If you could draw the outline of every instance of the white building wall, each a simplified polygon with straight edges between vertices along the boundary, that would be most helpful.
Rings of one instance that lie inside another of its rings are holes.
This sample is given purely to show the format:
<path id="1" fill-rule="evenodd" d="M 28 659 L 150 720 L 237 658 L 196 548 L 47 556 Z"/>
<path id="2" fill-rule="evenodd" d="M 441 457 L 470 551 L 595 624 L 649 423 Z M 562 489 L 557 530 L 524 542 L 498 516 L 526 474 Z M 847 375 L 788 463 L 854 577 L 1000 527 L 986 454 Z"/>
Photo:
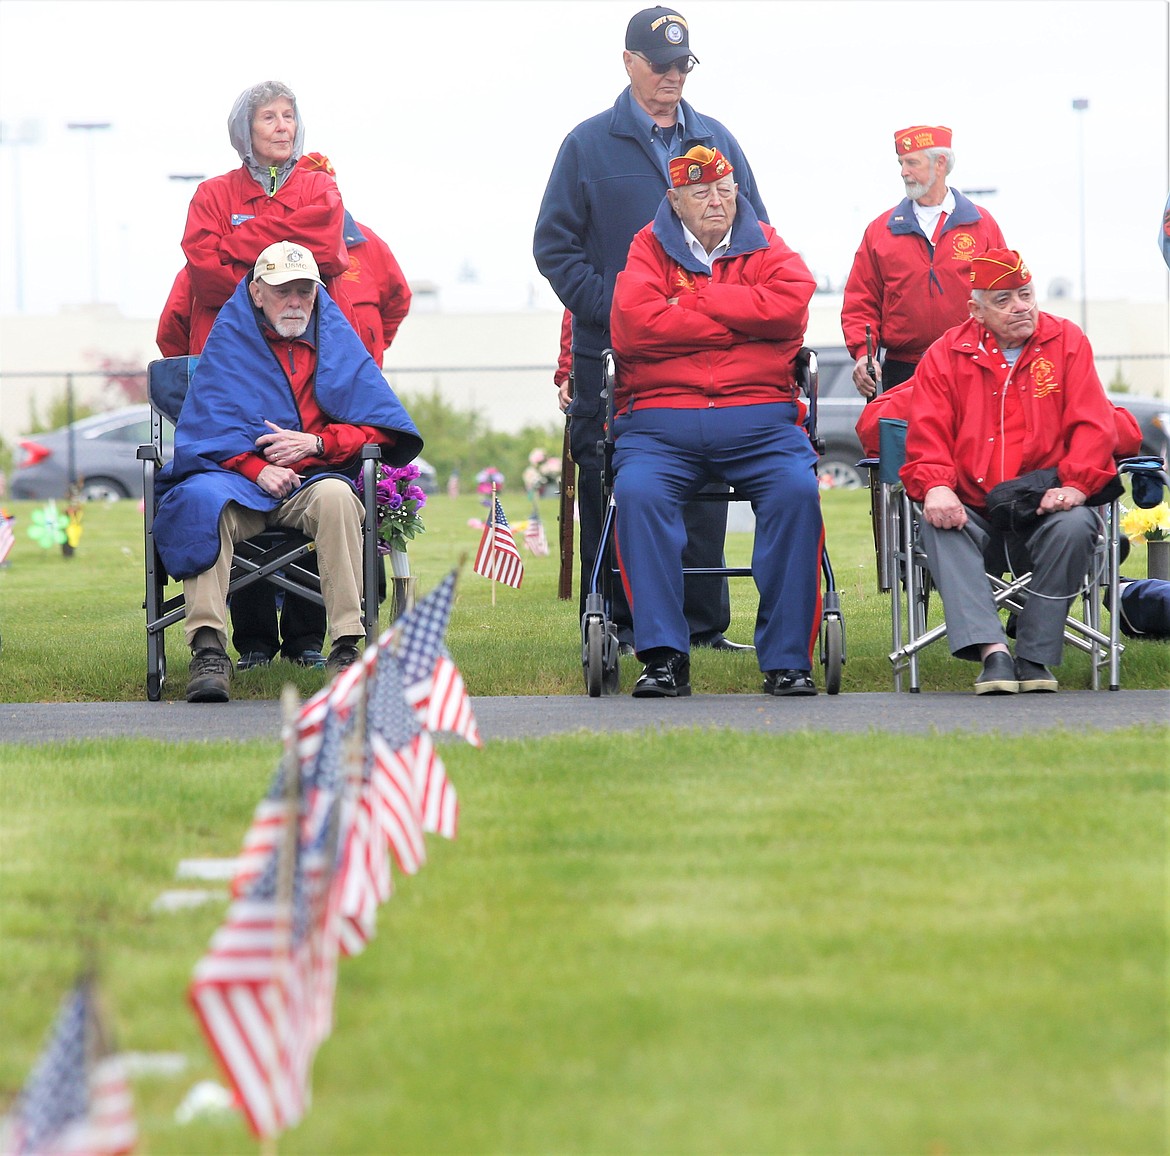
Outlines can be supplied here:
<path id="1" fill-rule="evenodd" d="M 558 351 L 560 314 L 551 310 L 447 312 L 422 299 L 404 323 L 384 363 L 388 378 L 398 392 L 429 394 L 434 388 L 456 409 L 475 408 L 493 429 L 513 432 L 528 423 L 542 424 L 559 419 L 552 379 Z M 43 418 L 52 399 L 65 395 L 65 374 L 96 371 L 103 357 L 144 367 L 157 354 L 154 320 L 124 318 L 111 305 L 67 308 L 55 316 L 0 317 L 0 435 L 9 445 L 29 427 L 30 401 L 35 401 Z M 1091 301 L 1088 312 L 1089 328 L 1104 382 L 1110 385 L 1119 365 L 1132 393 L 1170 397 L 1170 305 Z M 839 295 L 814 297 L 807 340 L 814 349 L 841 345 Z M 101 385 L 99 378 L 75 377 L 75 397 L 79 405 L 99 398 Z M 1080 303 L 1064 300 L 1045 303 L 1045 308 L 1080 322 Z"/>

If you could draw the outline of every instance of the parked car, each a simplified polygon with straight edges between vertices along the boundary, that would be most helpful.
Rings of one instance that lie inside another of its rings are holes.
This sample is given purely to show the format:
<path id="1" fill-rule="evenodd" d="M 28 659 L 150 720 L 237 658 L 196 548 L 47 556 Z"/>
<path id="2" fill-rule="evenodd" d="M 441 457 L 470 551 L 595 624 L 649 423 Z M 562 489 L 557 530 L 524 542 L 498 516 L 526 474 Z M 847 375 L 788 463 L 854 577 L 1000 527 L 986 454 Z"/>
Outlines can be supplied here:
<path id="1" fill-rule="evenodd" d="M 74 470 L 83 500 L 93 501 L 143 497 L 142 463 L 136 457 L 137 446 L 150 442 L 150 406 L 136 405 L 80 419 L 68 427 L 20 439 L 9 494 L 13 500 L 33 500 L 66 499 L 68 491 L 70 429 L 73 436 Z M 420 471 L 419 485 L 427 493 L 434 493 L 438 486 L 436 469 L 422 458 L 416 458 Z M 173 453 L 173 429 L 164 421 L 163 456 L 168 461 Z"/>
<path id="2" fill-rule="evenodd" d="M 18 441 L 18 454 L 10 484 L 12 499 L 38 500 L 63 499 L 68 495 L 70 439 L 72 430 L 74 470 L 84 500 L 104 500 L 143 496 L 142 464 L 136 457 L 137 447 L 150 441 L 150 406 L 136 405 L 80 419 L 69 426 L 48 433 L 31 435 Z M 167 427 L 164 451 L 169 459 L 173 432 Z"/>
<path id="3" fill-rule="evenodd" d="M 844 347 L 817 349 L 818 371 L 818 434 L 823 439 L 825 448 L 818 469 L 824 485 L 852 488 L 868 484 L 867 471 L 858 469 L 857 463 L 863 455 L 854 427 L 865 403 L 852 382 L 853 361 Z M 1160 456 L 1165 460 L 1170 442 L 1170 400 L 1109 392 L 1110 400 L 1128 410 L 1138 421 L 1143 437 L 1142 453 Z"/>

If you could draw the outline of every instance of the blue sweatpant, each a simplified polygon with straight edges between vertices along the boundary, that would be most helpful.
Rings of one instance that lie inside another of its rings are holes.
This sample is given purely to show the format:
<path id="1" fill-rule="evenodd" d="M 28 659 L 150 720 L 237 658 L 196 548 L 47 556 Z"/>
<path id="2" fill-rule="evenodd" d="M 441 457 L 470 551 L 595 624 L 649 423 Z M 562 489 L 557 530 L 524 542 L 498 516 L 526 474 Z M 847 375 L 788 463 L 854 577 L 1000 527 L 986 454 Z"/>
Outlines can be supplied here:
<path id="1" fill-rule="evenodd" d="M 760 597 L 754 641 L 761 670 L 809 669 L 821 613 L 820 563 L 824 537 L 814 452 L 792 403 L 700 409 L 648 408 L 618 415 L 615 424 L 615 488 L 619 561 L 632 608 L 636 652 L 663 647 L 689 653 L 689 632 L 683 612 L 682 552 L 687 538 L 682 509 L 687 499 L 709 481 L 724 481 L 750 500 L 757 521 L 751 569 Z"/>

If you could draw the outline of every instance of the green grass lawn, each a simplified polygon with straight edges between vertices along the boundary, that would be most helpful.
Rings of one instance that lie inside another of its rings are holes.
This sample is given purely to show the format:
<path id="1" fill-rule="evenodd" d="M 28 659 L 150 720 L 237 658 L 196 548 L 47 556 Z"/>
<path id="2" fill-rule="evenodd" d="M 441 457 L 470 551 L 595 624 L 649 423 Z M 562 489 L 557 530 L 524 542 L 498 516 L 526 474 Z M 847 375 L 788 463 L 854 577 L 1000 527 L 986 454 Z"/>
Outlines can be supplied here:
<path id="1" fill-rule="evenodd" d="M 132 701 L 145 699 L 145 645 L 141 516 L 132 502 L 86 507 L 82 540 L 72 559 L 41 548 L 27 536 L 34 505 L 15 502 L 17 542 L 6 569 L 0 568 L 0 701 Z M 584 694 L 576 584 L 572 601 L 557 600 L 557 502 L 542 502 L 542 516 L 554 545 L 551 556 L 538 559 L 524 551 L 526 575 L 520 591 L 498 586 L 493 606 L 490 583 L 469 570 L 480 533 L 467 522 L 486 513 L 475 495 L 452 500 L 436 494 L 424 509 L 428 531 L 411 545 L 412 566 L 421 594 L 432 588 L 450 568 L 467 558 L 447 640 L 473 695 Z M 828 491 L 824 495 L 827 535 L 845 620 L 847 656 L 842 692 L 891 690 L 889 596 L 877 592 L 868 491 Z M 695 690 L 712 693 L 760 693 L 761 679 L 753 656 L 697 651 L 692 660 Z M 1170 645 L 1128 641 L 1122 668 L 1123 687 L 1170 686 Z M 235 678 L 232 693 L 236 698 L 276 698 L 284 681 L 294 681 L 303 695 L 319 687 L 323 676 L 282 663 Z M 977 668 L 953 660 L 937 645 L 922 655 L 924 688 L 969 693 Z M 732 639 L 751 642 L 757 601 L 751 579 L 732 580 Z M 180 626 L 167 633 L 169 667 L 164 699 L 183 698 L 188 656 Z M 1057 674 L 1070 690 L 1089 686 L 1088 659 L 1071 650 Z M 747 564 L 752 536 L 731 533 L 726 546 L 730 563 Z M 523 496 L 505 494 L 502 501 L 514 525 L 529 516 Z M 1144 575 L 1144 550 L 1138 546 L 1125 572 Z M 630 688 L 639 668 L 622 663 L 623 691 Z"/>
<path id="2" fill-rule="evenodd" d="M 310 1114 L 278 1144 L 283 1153 L 1151 1153 L 1166 1151 L 1166 724 L 1157 718 L 1129 731 L 1021 736 L 744 735 L 716 730 L 569 737 L 441 748 L 461 801 L 460 839 L 429 841 L 430 863 L 398 886 L 367 952 L 340 965 L 336 1031 L 318 1053 Z M 278 759 L 280 742 L 231 744 L 211 736 L 201 744 L 128 740 L 0 748 L 0 988 L 7 996 L 0 1042 L 0 1111 L 29 1074 L 61 997 L 92 950 L 122 1050 L 183 1054 L 186 1071 L 134 1081 L 143 1152 L 246 1153 L 256 1147 L 237 1117 L 177 1125 L 174 1110 L 197 1080 L 221 1079 L 184 1000 L 191 972 L 226 910 L 224 901 L 165 915 L 151 909 L 184 858 L 233 856 Z M 32 507 L 17 505 L 19 542 L 0 578 L 0 700 L 10 702 L 144 699 L 141 518 L 125 503 L 86 509 L 85 534 L 74 558 L 39 549 L 25 535 Z M 448 641 L 473 694 L 583 694 L 576 603 L 556 600 L 557 560 L 527 557 L 523 590 L 497 589 L 465 568 Z M 890 689 L 888 600 L 876 592 L 867 493 L 825 494 L 830 545 L 847 620 L 845 692 Z M 477 499 L 435 497 L 411 557 L 423 593 L 476 547 Z M 754 693 L 760 680 L 751 657 L 698 652 L 693 672 L 697 690 Z M 1123 686 L 1170 685 L 1170 646 L 1134 643 L 1123 658 Z M 287 679 L 309 694 L 322 676 L 283 665 L 235 678 L 234 697 L 275 697 Z M 936 652 L 924 664 L 925 686 L 969 693 L 973 669 Z M 756 599 L 748 581 L 734 584 L 732 638 L 750 640 Z M 181 697 L 185 675 L 180 631 L 171 631 L 169 698 Z M 1062 686 L 1087 686 L 1088 668 L 1077 654 L 1061 668 Z M 729 558 L 746 556 L 748 536 L 731 536 Z M 524 502 L 504 496 L 513 523 L 527 516 Z M 544 503 L 544 522 L 555 533 L 555 503 Z"/>
<path id="3" fill-rule="evenodd" d="M 430 840 L 430 863 L 382 909 L 377 937 L 363 955 L 340 962 L 336 1030 L 317 1056 L 311 1112 L 279 1145 L 287 1153 L 1153 1153 L 1166 1151 L 1166 731 L 1138 728 L 1104 734 L 882 739 L 872 736 L 752 736 L 706 731 L 443 746 L 462 804 L 457 841 Z M 134 1082 L 144 1152 L 237 1153 L 256 1148 L 238 1119 L 175 1124 L 174 1109 L 197 1080 L 220 1078 L 183 999 L 192 969 L 224 911 L 223 902 L 168 915 L 150 910 L 181 858 L 232 855 L 275 766 L 277 744 L 111 742 L 5 750 L 0 782 L 0 985 L 7 995 L 0 1058 L 0 1104 L 24 1081 L 86 944 L 96 949 L 120 1047 L 135 1052 L 182 1052 L 191 1064 L 182 1075 Z"/>

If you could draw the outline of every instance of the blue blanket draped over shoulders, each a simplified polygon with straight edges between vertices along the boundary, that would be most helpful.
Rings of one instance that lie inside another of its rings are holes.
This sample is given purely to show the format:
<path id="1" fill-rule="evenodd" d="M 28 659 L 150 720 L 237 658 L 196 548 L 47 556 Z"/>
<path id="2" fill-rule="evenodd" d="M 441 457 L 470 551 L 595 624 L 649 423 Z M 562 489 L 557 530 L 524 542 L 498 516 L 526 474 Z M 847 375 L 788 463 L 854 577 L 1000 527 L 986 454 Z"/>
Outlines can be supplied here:
<path id="1" fill-rule="evenodd" d="M 245 277 L 218 315 L 198 362 L 176 427 L 174 457 L 158 475 L 160 495 L 154 526 L 155 541 L 166 572 L 179 580 L 208 570 L 219 556 L 219 515 L 228 500 L 267 514 L 281 504 L 242 474 L 220 467 L 219 462 L 255 449 L 257 437 L 270 432 L 264 420 L 289 429 L 303 428 L 291 387 L 273 349 L 261 332 Z M 324 289 L 319 288 L 311 327 L 315 327 L 317 361 L 313 394 L 329 422 L 378 427 L 393 435 L 393 445 L 383 447 L 383 461 L 404 466 L 421 452 L 422 440 L 414 424 L 346 318 Z"/>

